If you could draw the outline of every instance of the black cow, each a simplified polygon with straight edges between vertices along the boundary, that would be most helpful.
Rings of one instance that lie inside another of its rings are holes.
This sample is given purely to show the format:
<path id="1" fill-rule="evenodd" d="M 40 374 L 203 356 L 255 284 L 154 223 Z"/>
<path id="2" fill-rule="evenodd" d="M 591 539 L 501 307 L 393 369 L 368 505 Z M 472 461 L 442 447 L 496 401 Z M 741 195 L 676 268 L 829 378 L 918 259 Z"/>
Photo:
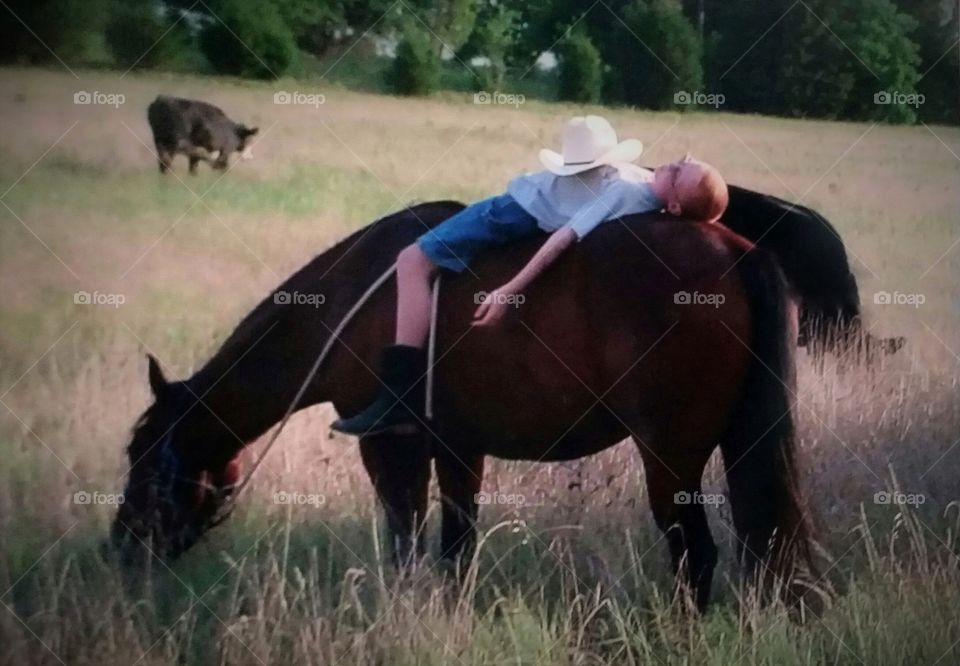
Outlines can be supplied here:
<path id="1" fill-rule="evenodd" d="M 231 152 L 239 152 L 244 159 L 249 157 L 248 139 L 257 133 L 258 128 L 248 128 L 229 119 L 220 108 L 205 102 L 165 96 L 159 96 L 148 106 L 147 115 L 153 134 L 160 171 L 164 174 L 170 167 L 176 153 L 188 155 L 190 173 L 196 173 L 197 164 L 201 161 L 207 161 L 214 169 L 226 169 Z"/>
<path id="2" fill-rule="evenodd" d="M 869 359 L 879 354 L 896 352 L 904 343 L 904 338 L 877 338 L 862 330 L 860 300 L 856 279 L 851 272 L 844 243 L 835 229 L 823 216 L 810 208 L 737 186 L 730 185 L 729 190 L 729 205 L 721 220 L 727 227 L 776 255 L 784 273 L 801 302 L 800 319 L 800 344 L 818 348 L 860 351 Z"/>

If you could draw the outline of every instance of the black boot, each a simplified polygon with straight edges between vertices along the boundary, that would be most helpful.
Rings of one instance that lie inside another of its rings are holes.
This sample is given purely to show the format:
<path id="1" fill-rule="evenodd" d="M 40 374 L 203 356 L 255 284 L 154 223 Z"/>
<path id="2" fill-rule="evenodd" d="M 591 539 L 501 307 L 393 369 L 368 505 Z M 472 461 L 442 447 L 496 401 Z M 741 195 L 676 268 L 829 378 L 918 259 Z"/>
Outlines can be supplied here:
<path id="1" fill-rule="evenodd" d="M 350 435 L 371 435 L 389 432 L 395 434 L 413 434 L 419 430 L 423 416 L 423 396 L 420 388 L 413 389 L 426 370 L 425 352 L 421 348 L 403 345 L 385 347 L 382 353 L 380 372 L 381 385 L 374 401 L 360 413 L 349 418 L 336 420 L 331 426 L 333 430 Z"/>

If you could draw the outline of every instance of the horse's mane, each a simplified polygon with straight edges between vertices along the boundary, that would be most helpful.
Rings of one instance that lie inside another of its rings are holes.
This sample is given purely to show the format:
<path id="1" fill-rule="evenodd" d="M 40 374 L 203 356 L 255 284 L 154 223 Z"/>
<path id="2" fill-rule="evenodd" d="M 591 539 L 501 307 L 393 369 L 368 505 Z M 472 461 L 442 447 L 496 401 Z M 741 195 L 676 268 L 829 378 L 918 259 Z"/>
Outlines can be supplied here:
<path id="1" fill-rule="evenodd" d="M 283 291 L 288 293 L 317 291 L 325 281 L 334 278 L 334 268 L 340 265 L 346 268 L 348 254 L 366 258 L 364 268 L 371 265 L 370 257 L 376 257 L 383 266 L 383 271 L 394 260 L 397 252 L 409 242 L 410 230 L 414 227 L 422 233 L 462 209 L 465 204 L 449 200 L 410 205 L 399 211 L 380 218 L 361 228 L 317 255 L 275 288 L 243 318 L 214 355 L 195 376 L 201 375 L 220 360 L 241 354 L 275 322 L 284 310 L 284 305 L 276 302 L 275 293 Z M 363 273 L 352 276 L 362 284 Z M 368 285 L 357 285 L 361 291 Z"/>

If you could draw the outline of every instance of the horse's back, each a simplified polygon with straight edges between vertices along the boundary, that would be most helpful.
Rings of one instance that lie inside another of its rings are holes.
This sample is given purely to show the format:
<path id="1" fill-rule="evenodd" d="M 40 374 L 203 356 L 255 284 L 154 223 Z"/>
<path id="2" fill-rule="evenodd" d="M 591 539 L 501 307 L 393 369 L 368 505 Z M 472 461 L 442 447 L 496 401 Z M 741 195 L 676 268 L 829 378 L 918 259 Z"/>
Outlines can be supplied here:
<path id="1" fill-rule="evenodd" d="M 488 452 L 502 457 L 560 459 L 583 455 L 586 447 L 597 451 L 630 434 L 642 436 L 652 421 L 663 424 L 682 417 L 691 403 L 713 405 L 698 414 L 704 431 L 718 430 L 736 392 L 749 356 L 750 315 L 735 265 L 749 245 L 725 228 L 657 216 L 639 216 L 603 224 L 570 250 L 531 285 L 503 325 L 490 329 L 470 329 L 470 321 L 480 295 L 506 282 L 528 261 L 544 239 L 535 239 L 484 257 L 467 273 L 445 280 L 438 330 L 443 363 L 438 371 L 438 387 L 452 387 L 438 398 L 456 423 L 470 423 L 460 435 L 472 438 Z M 712 402 L 701 399 L 705 390 L 718 394 Z"/>

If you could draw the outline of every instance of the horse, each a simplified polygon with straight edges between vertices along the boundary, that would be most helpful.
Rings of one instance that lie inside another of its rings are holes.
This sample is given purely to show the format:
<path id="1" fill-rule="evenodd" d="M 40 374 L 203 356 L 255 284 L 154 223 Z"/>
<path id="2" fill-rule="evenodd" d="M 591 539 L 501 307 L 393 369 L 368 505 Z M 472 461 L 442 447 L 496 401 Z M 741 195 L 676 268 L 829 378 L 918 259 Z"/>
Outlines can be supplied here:
<path id="1" fill-rule="evenodd" d="M 586 457 L 630 437 L 640 451 L 654 523 L 664 532 L 675 575 L 701 610 L 707 605 L 718 554 L 700 497 L 703 468 L 719 444 L 725 464 L 733 523 L 739 539 L 738 558 L 748 577 L 770 571 L 787 578 L 810 563 L 811 532 L 795 459 L 794 412 L 796 309 L 776 259 L 720 225 L 689 222 L 661 214 L 646 214 L 604 224 L 567 252 L 524 294 L 525 302 L 497 327 L 482 330 L 470 325 L 479 294 L 503 283 L 531 257 L 544 239 L 537 237 L 483 257 L 466 274 L 445 274 L 437 311 L 433 418 L 415 435 L 360 437 L 360 457 L 384 510 L 394 559 L 401 560 L 424 550 L 423 524 L 433 461 L 441 495 L 441 559 L 462 569 L 473 553 L 485 457 L 550 462 Z M 111 526 L 111 539 L 126 563 L 154 555 L 172 559 L 182 554 L 212 527 L 239 476 L 239 453 L 278 422 L 287 411 L 330 401 L 341 416 L 356 413 L 371 400 L 379 381 L 371 369 L 381 348 L 392 340 L 395 320 L 395 288 L 379 288 L 344 330 L 297 403 L 292 405 L 317 355 L 344 314 L 405 245 L 461 208 L 450 201 L 416 205 L 376 221 L 320 254 L 284 282 L 245 317 L 210 360 L 186 381 L 169 381 L 151 356 L 148 375 L 154 399 L 135 425 L 127 451 L 130 464 L 122 503 Z"/>
<path id="2" fill-rule="evenodd" d="M 905 343 L 904 337 L 879 338 L 864 329 L 859 291 L 856 279 L 850 268 L 845 245 L 835 227 L 816 210 L 777 197 L 734 185 L 729 185 L 729 205 L 719 221 L 732 230 L 773 253 L 800 303 L 798 344 L 817 357 L 828 351 L 840 354 L 851 352 L 869 363 L 882 356 L 896 353 Z"/>

